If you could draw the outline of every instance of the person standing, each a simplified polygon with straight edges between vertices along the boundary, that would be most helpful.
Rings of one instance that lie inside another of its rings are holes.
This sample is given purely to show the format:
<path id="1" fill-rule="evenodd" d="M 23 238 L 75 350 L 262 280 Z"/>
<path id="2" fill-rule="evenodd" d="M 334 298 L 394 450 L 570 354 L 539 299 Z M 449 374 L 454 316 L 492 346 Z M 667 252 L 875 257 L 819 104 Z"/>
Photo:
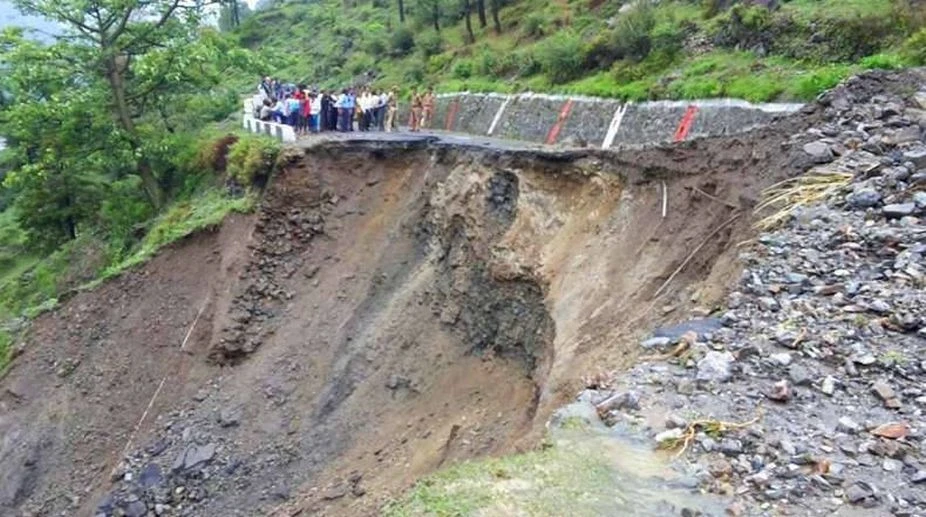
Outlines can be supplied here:
<path id="1" fill-rule="evenodd" d="M 262 96 L 261 103 L 262 104 L 264 99 L 272 100 L 273 96 L 270 76 L 263 78 L 259 85 L 258 90 L 258 95 Z"/>
<path id="2" fill-rule="evenodd" d="M 422 100 L 422 117 L 421 126 L 426 129 L 430 129 L 434 111 L 436 102 L 436 98 L 432 87 L 429 87 Z"/>
<path id="3" fill-rule="evenodd" d="M 300 85 L 293 95 L 293 98 L 296 102 L 294 111 L 295 113 L 295 122 L 294 127 L 296 135 L 305 134 L 307 131 L 309 111 L 308 98 L 304 86 Z"/>
<path id="4" fill-rule="evenodd" d="M 409 130 L 413 132 L 419 131 L 422 113 L 422 96 L 413 88 L 411 92 Z"/>
<path id="5" fill-rule="evenodd" d="M 330 127 L 329 122 L 330 118 L 331 98 L 329 91 L 325 90 L 321 92 L 320 98 L 319 123 L 319 131 L 328 131 Z"/>
<path id="6" fill-rule="evenodd" d="M 385 128 L 386 132 L 392 132 L 395 128 L 395 123 L 398 105 L 397 94 L 397 88 L 392 86 L 387 96 L 386 105 L 387 111 L 386 115 Z"/>
<path id="7" fill-rule="evenodd" d="M 309 97 L 310 113 L 308 130 L 314 133 L 318 133 L 320 130 L 321 97 L 314 91 Z"/>

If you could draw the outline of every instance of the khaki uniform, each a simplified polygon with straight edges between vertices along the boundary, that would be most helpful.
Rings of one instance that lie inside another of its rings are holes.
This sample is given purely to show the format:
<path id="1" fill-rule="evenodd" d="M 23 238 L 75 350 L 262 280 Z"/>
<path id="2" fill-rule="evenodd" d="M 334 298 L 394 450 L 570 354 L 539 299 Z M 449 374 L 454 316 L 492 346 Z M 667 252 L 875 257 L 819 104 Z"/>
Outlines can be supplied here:
<path id="1" fill-rule="evenodd" d="M 395 119 L 397 112 L 397 98 L 395 92 L 390 91 L 388 95 L 387 102 L 387 113 L 386 117 L 385 130 L 391 133 L 395 125 Z"/>
<path id="2" fill-rule="evenodd" d="M 412 97 L 411 104 L 411 114 L 409 124 L 410 131 L 419 131 L 421 123 L 423 101 L 420 94 L 415 93 Z"/>
<path id="3" fill-rule="evenodd" d="M 430 128 L 434 111 L 436 99 L 433 93 L 430 92 L 425 94 L 422 101 L 423 105 L 422 121 L 421 126 L 425 128 Z"/>

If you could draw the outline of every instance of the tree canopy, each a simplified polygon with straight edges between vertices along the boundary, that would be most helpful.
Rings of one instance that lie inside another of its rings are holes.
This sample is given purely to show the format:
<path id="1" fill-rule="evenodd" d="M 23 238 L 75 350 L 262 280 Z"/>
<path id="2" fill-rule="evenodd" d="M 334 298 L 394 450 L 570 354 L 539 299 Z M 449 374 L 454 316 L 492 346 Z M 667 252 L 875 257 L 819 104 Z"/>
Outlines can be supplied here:
<path id="1" fill-rule="evenodd" d="M 43 16 L 62 24 L 62 35 L 49 44 L 28 40 L 20 30 L 10 28 L 0 34 L 0 90 L 5 100 L 0 105 L 0 134 L 7 138 L 5 186 L 15 191 L 22 225 L 36 241 L 51 246 L 77 236 L 83 229 L 97 227 L 113 231 L 110 226 L 154 214 L 184 179 L 180 158 L 187 134 L 212 121 L 221 120 L 238 107 L 238 93 L 229 79 L 257 73 L 252 55 L 215 30 L 202 25 L 206 4 L 200 1 L 162 0 L 15 0 L 25 13 Z"/>

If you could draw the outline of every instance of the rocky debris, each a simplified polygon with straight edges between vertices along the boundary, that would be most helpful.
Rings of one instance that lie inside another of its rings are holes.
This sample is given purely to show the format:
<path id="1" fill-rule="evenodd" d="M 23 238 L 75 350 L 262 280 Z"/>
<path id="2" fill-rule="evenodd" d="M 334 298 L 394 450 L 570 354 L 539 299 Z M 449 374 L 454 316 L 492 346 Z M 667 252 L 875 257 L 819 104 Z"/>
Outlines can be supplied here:
<path id="1" fill-rule="evenodd" d="M 266 333 L 271 331 L 269 323 L 278 314 L 281 305 L 294 296 L 282 287 L 287 279 L 293 276 L 302 264 L 298 256 L 315 237 L 324 233 L 326 215 L 332 210 L 336 203 L 336 197 L 330 191 L 317 191 L 305 198 L 281 200 L 273 197 L 284 194 L 271 194 L 265 199 L 256 225 L 255 244 L 252 256 L 242 275 L 242 282 L 229 310 L 231 323 L 223 329 L 215 350 L 211 354 L 214 359 L 221 361 L 237 360 L 254 352 L 261 344 Z M 318 266 L 309 266 L 304 274 L 305 278 L 314 278 L 318 272 Z"/>
<path id="2" fill-rule="evenodd" d="M 727 352 L 709 351 L 697 364 L 697 380 L 711 382 L 723 382 L 728 380 L 732 377 L 731 366 L 735 359 L 731 353 Z"/>
<path id="3" fill-rule="evenodd" d="M 910 111 L 911 101 L 900 93 L 926 83 L 921 79 L 898 86 L 887 75 L 875 73 L 854 80 L 824 96 L 812 110 L 821 115 L 818 125 L 782 144 L 784 148 L 800 150 L 814 172 L 845 174 L 851 180 L 829 199 L 797 209 L 782 227 L 759 235 L 755 246 L 740 253 L 744 271 L 723 306 L 712 315 L 661 328 L 640 344 L 645 348 L 668 352 L 688 331 L 697 334 L 684 354 L 637 365 L 611 387 L 614 393 L 633 391 L 639 395 L 640 410 L 625 408 L 608 423 L 648 421 L 642 416 L 657 407 L 672 414 L 684 407 L 684 418 L 649 430 L 648 436 L 664 445 L 679 443 L 686 431 L 683 421 L 715 422 L 713 427 L 698 428 L 678 467 L 690 466 L 704 491 L 732 496 L 739 515 L 838 514 L 844 505 L 857 506 L 873 514 L 926 515 L 926 300 L 926 140 L 921 129 L 926 113 Z M 926 100 L 926 87 L 918 96 Z"/>

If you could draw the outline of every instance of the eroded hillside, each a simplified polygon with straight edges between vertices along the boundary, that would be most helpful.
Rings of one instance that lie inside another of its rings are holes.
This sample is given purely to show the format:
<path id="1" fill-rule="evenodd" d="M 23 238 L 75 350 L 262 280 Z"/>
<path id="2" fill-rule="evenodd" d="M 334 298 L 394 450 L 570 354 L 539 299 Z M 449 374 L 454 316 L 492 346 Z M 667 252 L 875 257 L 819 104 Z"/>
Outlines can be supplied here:
<path id="1" fill-rule="evenodd" d="M 533 448 L 550 413 L 583 386 L 582 376 L 633 362 L 637 337 L 673 312 L 711 304 L 738 273 L 735 245 L 749 237 L 750 209 L 761 188 L 801 167 L 796 153 L 777 151 L 780 142 L 804 122 L 788 120 L 745 136 L 613 154 L 590 151 L 541 151 L 458 146 L 427 139 L 390 142 L 332 142 L 293 152 L 290 164 L 270 182 L 257 216 L 231 218 L 217 232 L 193 236 L 141 268 L 67 302 L 62 309 L 39 319 L 5 380 L 0 417 L 0 509 L 18 514 L 137 515 L 257 515 L 281 507 L 344 515 L 375 514 L 384 502 L 422 476 L 456 460 Z"/>

